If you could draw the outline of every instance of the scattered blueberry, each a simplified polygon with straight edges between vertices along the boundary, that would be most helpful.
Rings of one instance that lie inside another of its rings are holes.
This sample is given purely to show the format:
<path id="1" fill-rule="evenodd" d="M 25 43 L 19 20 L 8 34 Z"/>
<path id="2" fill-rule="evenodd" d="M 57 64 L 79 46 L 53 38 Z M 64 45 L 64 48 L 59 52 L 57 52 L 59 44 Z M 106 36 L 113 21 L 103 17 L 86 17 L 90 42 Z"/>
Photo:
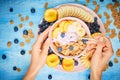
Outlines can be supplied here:
<path id="1" fill-rule="evenodd" d="M 15 40 L 14 38 L 14 43 L 17 44 L 18 44 L 19 40 L 16 38 Z"/>
<path id="2" fill-rule="evenodd" d="M 13 12 L 13 8 L 10 8 L 9 11 L 12 12 Z"/>
<path id="3" fill-rule="evenodd" d="M 61 33 L 61 37 L 64 38 L 65 37 L 65 33 Z"/>
<path id="4" fill-rule="evenodd" d="M 17 32 L 18 31 L 18 27 L 16 25 L 14 28 L 14 32 Z"/>
<path id="5" fill-rule="evenodd" d="M 48 76 L 48 79 L 52 79 L 52 75 L 50 73 Z"/>
<path id="6" fill-rule="evenodd" d="M 85 45 L 88 40 L 86 39 L 85 39 L 82 39 L 82 41 Z"/>
<path id="7" fill-rule="evenodd" d="M 40 30 L 38 33 L 38 35 L 42 33 Z"/>
<path id="8" fill-rule="evenodd" d="M 13 70 L 17 70 L 17 67 L 15 66 L 13 66 Z"/>
<path id="9" fill-rule="evenodd" d="M 73 50 L 75 48 L 73 46 L 69 46 L 69 50 Z"/>
<path id="10" fill-rule="evenodd" d="M 105 0 L 100 0 L 100 2 L 103 2 Z"/>
<path id="11" fill-rule="evenodd" d="M 35 8 L 31 8 L 31 13 L 35 13 Z"/>
<path id="12" fill-rule="evenodd" d="M 25 54 L 25 50 L 21 50 L 20 54 L 21 52 L 21 55 L 23 55 Z"/>
<path id="13" fill-rule="evenodd" d="M 108 65 L 110 66 L 108 67 L 112 67 L 113 65 L 112 61 L 109 61 Z"/>
<path id="14" fill-rule="evenodd" d="M 75 64 L 73 65 L 77 66 L 78 65 L 78 61 L 74 60 L 75 62 Z"/>
<path id="15" fill-rule="evenodd" d="M 118 0 L 112 0 L 112 2 L 116 2 Z"/>
<path id="16" fill-rule="evenodd" d="M 28 31 L 26 30 L 24 30 L 23 33 L 24 35 L 28 35 Z"/>
<path id="17" fill-rule="evenodd" d="M 3 61 L 5 58 L 6 60 L 6 55 L 4 53 L 2 56 Z"/>
<path id="18" fill-rule="evenodd" d="M 58 52 L 61 52 L 62 51 L 62 47 L 58 47 Z"/>

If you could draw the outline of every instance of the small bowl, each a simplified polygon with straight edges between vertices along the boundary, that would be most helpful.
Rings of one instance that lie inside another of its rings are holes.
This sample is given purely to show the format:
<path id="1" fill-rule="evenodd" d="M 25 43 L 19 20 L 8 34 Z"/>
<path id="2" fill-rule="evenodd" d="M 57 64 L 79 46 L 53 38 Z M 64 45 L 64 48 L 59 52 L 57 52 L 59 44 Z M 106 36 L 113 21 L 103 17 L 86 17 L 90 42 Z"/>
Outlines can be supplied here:
<path id="1" fill-rule="evenodd" d="M 55 25 L 60 23 L 61 21 L 66 20 L 70 20 L 79 22 L 81 25 L 85 30 L 87 34 L 88 38 L 92 35 L 91 34 L 87 25 L 81 20 L 77 18 L 71 17 L 66 17 L 62 18 L 58 20 L 52 25 L 50 30 L 49 33 L 49 38 L 51 38 L 53 40 L 52 36 L 52 32 L 54 28 Z M 54 43 L 53 45 L 53 41 L 52 42 L 50 46 L 54 53 L 59 56 L 63 58 L 78 58 L 79 57 L 87 51 L 85 50 L 89 47 L 86 46 L 86 47 L 82 52 L 77 55 L 73 56 L 68 56 L 62 55 L 62 54 L 55 51 L 53 47 Z"/>

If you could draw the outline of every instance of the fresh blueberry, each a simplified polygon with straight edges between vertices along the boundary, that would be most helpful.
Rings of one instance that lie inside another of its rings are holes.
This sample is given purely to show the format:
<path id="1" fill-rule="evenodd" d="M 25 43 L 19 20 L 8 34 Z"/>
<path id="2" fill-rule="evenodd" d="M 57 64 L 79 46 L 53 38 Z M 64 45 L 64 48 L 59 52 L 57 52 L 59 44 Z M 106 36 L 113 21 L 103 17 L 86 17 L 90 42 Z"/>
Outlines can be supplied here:
<path id="1" fill-rule="evenodd" d="M 87 39 L 82 39 L 82 41 L 85 45 L 88 40 L 89 39 Z"/>
<path id="2" fill-rule="evenodd" d="M 38 33 L 38 35 L 42 33 L 40 30 Z"/>
<path id="3" fill-rule="evenodd" d="M 73 45 L 69 46 L 69 50 L 73 50 L 75 48 L 72 46 Z"/>
<path id="4" fill-rule="evenodd" d="M 2 56 L 3 61 L 5 58 L 6 60 L 6 55 L 4 53 Z"/>
<path id="5" fill-rule="evenodd" d="M 52 75 L 50 73 L 48 76 L 48 79 L 52 79 Z"/>
<path id="6" fill-rule="evenodd" d="M 45 24 L 45 22 L 42 21 L 41 24 L 43 27 Z"/>
<path id="7" fill-rule="evenodd" d="M 31 8 L 31 13 L 35 13 L 35 8 Z"/>
<path id="8" fill-rule="evenodd" d="M 41 33 L 45 30 L 43 28 L 40 28 L 40 33 Z"/>
<path id="9" fill-rule="evenodd" d="M 20 53 L 22 55 L 26 54 L 25 53 L 25 50 L 21 50 Z"/>
<path id="10" fill-rule="evenodd" d="M 16 43 L 17 45 L 19 41 L 16 37 L 14 40 L 15 45 Z"/>
<path id="11" fill-rule="evenodd" d="M 61 52 L 62 51 L 62 47 L 58 47 L 58 52 Z"/>
<path id="12" fill-rule="evenodd" d="M 42 28 L 42 24 L 39 24 L 38 27 L 41 28 Z"/>
<path id="13" fill-rule="evenodd" d="M 95 17 L 94 20 L 95 23 L 97 21 L 97 17 Z"/>
<path id="14" fill-rule="evenodd" d="M 112 0 L 112 2 L 116 2 L 118 0 Z"/>
<path id="15" fill-rule="evenodd" d="M 100 0 L 100 2 L 103 2 L 105 0 Z"/>
<path id="16" fill-rule="evenodd" d="M 16 25 L 14 28 L 14 32 L 17 32 L 18 31 L 18 27 Z"/>
<path id="17" fill-rule="evenodd" d="M 110 66 L 108 67 L 112 67 L 113 65 L 112 61 L 109 61 L 108 65 Z"/>
<path id="18" fill-rule="evenodd" d="M 73 65 L 78 66 L 78 61 L 75 60 L 75 64 Z"/>
<path id="19" fill-rule="evenodd" d="M 26 30 L 24 30 L 23 33 L 24 35 L 28 35 L 28 31 Z"/>
<path id="20" fill-rule="evenodd" d="M 12 12 L 13 12 L 13 8 L 10 8 L 9 11 Z"/>
<path id="21" fill-rule="evenodd" d="M 50 23 L 50 26 L 54 25 L 52 24 L 54 23 Z"/>
<path id="22" fill-rule="evenodd" d="M 13 66 L 13 70 L 17 70 L 17 67 L 15 66 Z"/>
<path id="23" fill-rule="evenodd" d="M 64 38 L 65 37 L 65 33 L 61 33 L 61 37 Z"/>

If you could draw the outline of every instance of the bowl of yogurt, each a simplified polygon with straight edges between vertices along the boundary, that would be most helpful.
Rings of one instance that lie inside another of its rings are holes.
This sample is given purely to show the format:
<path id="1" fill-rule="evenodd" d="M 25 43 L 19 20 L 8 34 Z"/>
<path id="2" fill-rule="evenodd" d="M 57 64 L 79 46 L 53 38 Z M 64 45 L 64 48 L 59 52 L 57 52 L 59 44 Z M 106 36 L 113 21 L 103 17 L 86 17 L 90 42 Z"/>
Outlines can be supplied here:
<path id="1" fill-rule="evenodd" d="M 86 41 L 88 40 L 84 38 L 90 38 L 91 35 L 88 27 L 83 21 L 77 18 L 71 17 L 65 17 L 63 18 L 62 18 L 56 21 L 51 27 L 49 34 L 49 36 L 52 40 L 52 42 L 50 46 L 54 53 L 59 56 L 65 58 L 72 58 L 79 57 L 83 54 L 84 54 L 87 48 Z"/>

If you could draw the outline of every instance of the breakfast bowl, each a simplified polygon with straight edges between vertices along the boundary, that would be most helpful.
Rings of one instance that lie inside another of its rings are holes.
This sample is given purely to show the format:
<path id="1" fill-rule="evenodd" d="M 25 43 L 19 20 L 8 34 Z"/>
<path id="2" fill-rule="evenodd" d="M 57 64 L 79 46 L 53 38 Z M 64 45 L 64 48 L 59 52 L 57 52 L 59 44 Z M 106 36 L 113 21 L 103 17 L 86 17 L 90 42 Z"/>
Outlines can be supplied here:
<path id="1" fill-rule="evenodd" d="M 59 56 L 63 58 L 75 58 L 79 57 L 83 54 L 84 54 L 87 48 L 86 42 L 88 37 L 89 39 L 91 35 L 91 34 L 87 25 L 81 20 L 77 18 L 73 17 L 65 17 L 63 18 L 62 18 L 58 20 L 52 25 L 50 30 L 49 32 L 49 36 L 52 40 L 51 44 L 50 46 L 54 53 Z"/>

